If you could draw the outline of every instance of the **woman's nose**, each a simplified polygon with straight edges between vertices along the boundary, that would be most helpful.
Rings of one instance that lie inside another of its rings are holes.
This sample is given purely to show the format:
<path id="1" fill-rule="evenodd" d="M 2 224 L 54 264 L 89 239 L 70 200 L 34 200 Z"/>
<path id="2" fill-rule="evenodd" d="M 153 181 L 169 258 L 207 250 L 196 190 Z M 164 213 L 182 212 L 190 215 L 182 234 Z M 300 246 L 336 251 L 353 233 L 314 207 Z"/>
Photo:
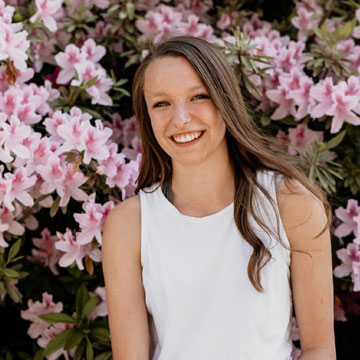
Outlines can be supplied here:
<path id="1" fill-rule="evenodd" d="M 191 120 L 191 116 L 188 109 L 186 104 L 181 104 L 174 106 L 174 108 L 173 116 L 172 120 L 177 127 L 181 128 L 185 126 Z"/>

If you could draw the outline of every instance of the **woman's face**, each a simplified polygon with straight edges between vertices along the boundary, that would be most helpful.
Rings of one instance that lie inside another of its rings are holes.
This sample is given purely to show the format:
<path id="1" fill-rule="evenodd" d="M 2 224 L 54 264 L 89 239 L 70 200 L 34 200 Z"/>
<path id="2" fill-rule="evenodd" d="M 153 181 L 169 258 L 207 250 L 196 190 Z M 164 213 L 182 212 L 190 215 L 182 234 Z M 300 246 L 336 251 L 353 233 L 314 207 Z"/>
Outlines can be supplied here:
<path id="1" fill-rule="evenodd" d="M 171 157 L 173 162 L 177 162 L 185 164 L 193 164 L 203 162 L 216 154 L 227 153 L 225 134 L 226 126 L 215 105 L 209 96 L 208 92 L 197 73 L 187 59 L 183 57 L 163 57 L 153 61 L 146 70 L 144 80 L 144 95 L 153 130 L 158 143 L 167 154 Z"/>

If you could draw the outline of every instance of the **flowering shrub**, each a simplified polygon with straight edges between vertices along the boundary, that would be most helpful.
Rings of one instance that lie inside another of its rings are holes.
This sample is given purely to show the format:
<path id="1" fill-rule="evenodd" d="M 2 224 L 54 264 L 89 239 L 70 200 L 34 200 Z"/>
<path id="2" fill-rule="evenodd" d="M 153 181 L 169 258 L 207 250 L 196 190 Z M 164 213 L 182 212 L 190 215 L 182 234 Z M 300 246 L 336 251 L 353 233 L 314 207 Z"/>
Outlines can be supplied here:
<path id="1" fill-rule="evenodd" d="M 283 23 L 263 19 L 255 1 L 238 2 L 203 0 L 139 0 L 131 2 L 123 0 L 8 0 L 0 0 L 0 314 L 23 330 L 11 335 L 0 348 L 0 358 L 46 359 L 110 359 L 111 355 L 105 292 L 101 269 L 101 234 L 106 216 L 117 203 L 134 194 L 141 156 L 141 145 L 131 107 L 128 79 L 132 79 L 137 66 L 146 54 L 146 46 L 151 41 L 158 41 L 172 34 L 188 34 L 206 39 L 222 49 L 234 68 L 245 97 L 252 108 L 254 119 L 266 133 L 278 139 L 275 148 L 288 154 L 316 182 L 327 192 L 335 210 L 333 235 L 335 290 L 335 319 L 340 322 L 355 321 L 360 314 L 360 248 L 360 208 L 358 204 L 360 189 L 360 7 L 353 2 L 298 1 Z M 294 318 L 292 336 L 295 342 L 293 358 L 299 358 L 297 326 Z"/>

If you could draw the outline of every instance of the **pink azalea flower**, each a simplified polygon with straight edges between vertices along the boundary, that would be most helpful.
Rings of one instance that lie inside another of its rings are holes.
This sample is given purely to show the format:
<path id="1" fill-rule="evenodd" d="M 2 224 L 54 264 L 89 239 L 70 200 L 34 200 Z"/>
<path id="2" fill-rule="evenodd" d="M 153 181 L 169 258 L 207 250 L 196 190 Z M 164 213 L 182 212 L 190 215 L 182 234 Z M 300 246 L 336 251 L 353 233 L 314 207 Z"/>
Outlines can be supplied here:
<path id="1" fill-rule="evenodd" d="M 39 17 L 43 23 L 51 32 L 56 32 L 57 28 L 56 20 L 54 18 L 61 8 L 62 6 L 62 0 L 35 0 L 37 11 L 30 19 L 30 22 L 35 22 Z"/>
<path id="2" fill-rule="evenodd" d="M 9 59 L 13 62 L 16 68 L 21 71 L 25 71 L 27 67 L 26 62 L 28 58 L 26 52 L 30 45 L 30 43 L 27 39 L 28 32 L 22 31 L 18 32 L 22 27 L 22 23 L 7 24 L 4 22 L 0 21 L 0 60 L 4 60 Z"/>
<path id="3" fill-rule="evenodd" d="M 117 170 L 116 165 L 118 160 L 121 156 L 118 152 L 117 154 L 118 149 L 118 145 L 116 143 L 112 143 L 107 146 L 107 149 L 109 153 L 109 157 L 104 160 L 99 162 L 96 173 L 100 175 L 106 174 L 108 176 L 115 176 Z"/>
<path id="4" fill-rule="evenodd" d="M 97 72 L 96 68 L 94 63 L 90 61 L 84 61 L 84 62 L 76 64 L 75 63 L 75 68 L 78 75 L 78 79 L 76 79 L 72 80 L 71 85 L 76 86 L 80 86 L 84 83 L 88 82 L 96 76 L 98 75 Z"/>
<path id="5" fill-rule="evenodd" d="M 122 156 L 118 158 L 116 165 L 117 170 L 115 175 L 113 176 L 108 176 L 106 180 L 106 184 L 111 187 L 113 187 L 117 185 L 121 190 L 124 198 L 126 193 L 125 191 L 125 187 L 129 184 L 131 176 L 133 171 L 130 165 L 125 163 L 125 157 L 123 154 L 119 154 Z"/>
<path id="6" fill-rule="evenodd" d="M 224 13 L 222 13 L 221 16 L 217 22 L 216 25 L 219 29 L 224 30 L 231 24 L 231 18 L 228 14 Z"/>
<path id="7" fill-rule="evenodd" d="M 291 23 L 298 29 L 302 31 L 308 30 L 312 30 L 313 26 L 315 25 L 312 20 L 313 14 L 313 12 L 309 11 L 306 7 L 302 6 L 297 9 L 297 16 L 293 18 L 292 17 Z"/>
<path id="8" fill-rule="evenodd" d="M 108 315 L 108 312 L 106 300 L 106 296 L 105 287 L 97 287 L 94 294 L 91 295 L 98 296 L 99 300 L 99 301 L 97 305 L 94 309 L 89 315 L 90 320 L 95 320 L 96 317 L 103 317 Z"/>
<path id="9" fill-rule="evenodd" d="M 335 212 L 336 217 L 342 221 L 343 223 L 336 228 L 334 232 L 335 236 L 342 238 L 349 235 L 353 232 L 355 236 L 358 236 L 358 224 L 354 219 L 360 215 L 360 208 L 358 205 L 358 201 L 353 199 L 349 199 L 347 204 L 347 208 L 345 209 L 341 207 L 336 209 Z"/>
<path id="10" fill-rule="evenodd" d="M 33 198 L 28 194 L 27 190 L 32 186 L 33 186 L 36 180 L 36 176 L 34 175 L 30 177 L 26 177 L 26 169 L 23 167 L 14 170 L 13 174 L 9 172 L 4 175 L 4 178 L 11 181 L 11 189 L 6 194 L 4 199 L 4 203 L 9 209 L 11 212 L 15 209 L 12 203 L 14 200 L 18 200 L 20 202 L 25 206 L 33 206 L 34 202 Z"/>
<path id="11" fill-rule="evenodd" d="M 354 125 L 360 125 L 360 118 L 353 113 L 352 110 L 356 110 L 356 108 L 359 104 L 359 99 L 355 96 L 345 95 L 344 91 L 339 89 L 333 92 L 332 96 L 333 104 L 326 114 L 334 116 L 332 122 L 330 132 L 334 133 L 338 132 L 341 128 L 344 122 L 350 123 Z"/>
<path id="12" fill-rule="evenodd" d="M 63 310 L 63 306 L 62 302 L 53 303 L 53 295 L 44 292 L 42 295 L 42 302 L 37 301 L 33 302 L 30 298 L 28 301 L 28 310 L 21 310 L 21 316 L 24 320 L 28 320 L 32 322 L 28 330 L 29 336 L 34 339 L 41 335 L 45 329 L 49 328 L 49 324 L 39 318 L 38 316 L 41 315 L 54 312 L 60 312 Z"/>
<path id="13" fill-rule="evenodd" d="M 58 129 L 62 124 L 67 123 L 70 117 L 68 114 L 65 114 L 60 111 L 55 111 L 52 115 L 51 117 L 46 118 L 43 122 L 48 133 L 52 135 L 52 139 L 55 141 L 61 142 L 61 144 L 64 140 L 60 134 L 58 134 Z"/>
<path id="14" fill-rule="evenodd" d="M 67 116 L 65 121 L 61 124 L 59 124 L 56 131 L 60 138 L 63 143 L 61 147 L 61 152 L 69 151 L 75 149 L 82 151 L 82 137 L 88 127 L 91 127 L 89 120 L 89 118 L 85 118 L 80 115 L 76 116 L 70 116 L 72 117 Z"/>
<path id="15" fill-rule="evenodd" d="M 133 148 L 128 147 L 123 149 L 122 152 L 129 160 L 136 160 L 138 154 L 142 152 L 142 148 L 140 138 L 137 136 L 135 136 L 132 141 L 131 146 Z"/>
<path id="16" fill-rule="evenodd" d="M 122 132 L 122 136 L 121 143 L 126 147 L 130 145 L 133 139 L 138 133 L 137 123 L 136 120 L 135 116 L 125 119 L 122 123 L 122 129 L 121 127 Z"/>
<path id="17" fill-rule="evenodd" d="M 348 80 L 347 78 L 347 82 L 342 82 L 338 84 L 338 87 L 344 90 L 345 95 L 348 96 L 355 96 L 359 98 L 360 100 L 360 85 L 359 78 L 354 76 L 351 76 Z"/>
<path id="18" fill-rule="evenodd" d="M 91 39 L 86 40 L 84 44 L 81 49 L 81 52 L 86 54 L 86 60 L 92 61 L 93 62 L 97 62 L 104 56 L 106 52 L 106 48 L 105 47 L 100 45 L 98 46 L 93 39 L 89 38 Z"/>
<path id="19" fill-rule="evenodd" d="M 34 124 L 40 122 L 42 118 L 43 117 L 35 112 L 37 108 L 38 104 L 31 102 L 33 103 L 29 103 L 21 104 L 17 107 L 15 112 L 14 113 L 14 114 L 22 123 L 30 125 L 30 124 Z"/>
<path id="20" fill-rule="evenodd" d="M 113 113 L 112 116 L 112 122 L 106 121 L 103 122 L 104 126 L 109 127 L 113 131 L 112 135 L 110 139 L 112 142 L 117 143 L 122 142 L 123 125 L 123 121 L 120 114 L 118 113 Z"/>
<path id="21" fill-rule="evenodd" d="M 274 120 L 278 120 L 283 118 L 290 114 L 295 117 L 296 113 L 295 104 L 293 100 L 288 98 L 288 89 L 284 85 L 280 85 L 277 89 L 267 90 L 266 95 L 270 100 L 280 105 L 276 110 L 270 118 Z"/>
<path id="22" fill-rule="evenodd" d="M 18 210 L 19 209 L 16 209 L 15 214 L 8 208 L 4 205 L 0 210 L 0 221 L 7 224 L 7 228 L 6 231 L 11 234 L 13 235 L 20 236 L 24 234 L 25 230 L 24 226 L 17 221 L 17 217 L 21 216 L 21 215 Z"/>
<path id="23" fill-rule="evenodd" d="M 337 266 L 334 270 L 334 276 L 341 278 L 349 275 L 353 270 L 353 264 L 356 263 L 360 263 L 360 252 L 359 245 L 353 243 L 349 243 L 346 248 L 343 248 L 336 251 L 336 253 L 338 257 L 342 262 L 342 264 Z"/>
<path id="24" fill-rule="evenodd" d="M 11 6 L 6 5 L 3 0 L 0 0 L 0 18 L 4 23 L 9 24 L 12 22 L 13 13 L 15 12 L 15 8 Z"/>
<path id="25" fill-rule="evenodd" d="M 5 240 L 3 236 L 3 233 L 8 230 L 9 225 L 5 223 L 2 223 L 2 220 L 0 216 L 0 247 L 4 248 L 9 246 L 7 242 Z"/>
<path id="26" fill-rule="evenodd" d="M 12 87 L 7 90 L 3 95 L 0 95 L 0 105 L 2 112 L 8 115 L 10 115 L 14 113 L 15 109 L 19 104 L 21 101 L 22 96 L 22 92 L 19 88 Z"/>
<path id="27" fill-rule="evenodd" d="M 154 38 L 156 34 L 160 31 L 163 19 L 163 16 L 159 13 L 154 11 L 150 11 L 146 13 L 145 19 L 137 19 L 135 22 L 137 29 L 144 35 L 140 36 L 139 41 L 145 41 L 145 40 Z"/>
<path id="28" fill-rule="evenodd" d="M 56 39 L 54 38 L 49 38 L 45 41 L 40 43 L 33 43 L 31 44 L 32 48 L 32 51 L 34 59 L 34 68 L 36 72 L 40 72 L 42 68 L 44 63 L 48 63 L 50 64 L 52 63 L 54 58 L 53 54 L 55 50 L 54 46 L 56 43 Z"/>
<path id="29" fill-rule="evenodd" d="M 305 124 L 301 124 L 294 128 L 289 128 L 288 132 L 289 134 L 288 136 L 291 146 L 289 146 L 288 151 L 290 155 L 296 155 L 297 151 L 296 148 L 304 150 L 309 146 L 314 143 L 317 138 L 321 142 L 323 139 L 323 133 L 320 131 L 314 131 L 308 128 Z"/>
<path id="30" fill-rule="evenodd" d="M 58 262 L 61 267 L 67 267 L 71 265 L 75 262 L 80 270 L 83 270 L 84 268 L 82 261 L 87 254 L 93 261 L 98 262 L 101 260 L 101 254 L 99 249 L 97 248 L 92 249 L 92 244 L 83 245 L 79 244 L 77 240 L 68 227 L 64 235 L 59 232 L 56 233 L 59 239 L 55 244 L 56 249 L 60 250 L 64 253 Z"/>
<path id="31" fill-rule="evenodd" d="M 85 213 L 83 214 L 78 213 L 74 215 L 75 220 L 79 223 L 81 231 L 80 233 L 77 233 L 77 243 L 83 245 L 88 244 L 95 238 L 100 245 L 102 242 L 102 233 L 106 216 L 114 206 L 113 202 L 110 201 L 102 205 L 95 203 L 95 192 L 89 198 L 89 200 L 83 203 L 83 209 Z"/>
<path id="32" fill-rule="evenodd" d="M 91 158 L 95 159 L 99 161 L 106 159 L 109 155 L 109 153 L 105 146 L 104 146 L 111 136 L 112 130 L 108 128 L 104 128 L 101 120 L 96 120 L 95 123 L 96 127 L 89 126 L 85 129 L 84 133 L 81 138 L 82 142 L 82 149 L 85 150 L 84 155 L 83 161 L 86 165 L 90 163 Z"/>
<path id="33" fill-rule="evenodd" d="M 73 172 L 73 164 L 67 164 L 65 172 L 65 176 L 62 183 L 62 187 L 59 187 L 57 191 L 61 198 L 59 206 L 62 207 L 67 206 L 68 203 L 71 197 L 78 201 L 84 201 L 89 197 L 84 191 L 78 188 L 86 182 L 88 178 L 84 176 L 81 171 Z"/>
<path id="34" fill-rule="evenodd" d="M 333 104 L 332 96 L 334 88 L 333 81 L 331 77 L 327 77 L 326 79 L 322 80 L 317 84 L 313 86 L 310 90 L 310 96 L 315 104 L 310 113 L 311 117 L 315 118 L 319 118 L 326 114 L 326 113 Z"/>
<path id="35" fill-rule="evenodd" d="M 32 249 L 32 256 L 28 256 L 29 261 L 39 261 L 45 267 L 49 267 L 51 271 L 54 275 L 58 275 L 59 273 L 56 267 L 56 265 L 62 254 L 55 248 L 55 243 L 57 240 L 57 236 L 52 236 L 46 227 L 41 233 L 41 238 L 32 238 L 33 243 L 38 249 Z"/>
<path id="36" fill-rule="evenodd" d="M 15 159 L 14 164 L 18 166 L 26 165 L 26 170 L 28 175 L 32 174 L 36 169 L 38 165 L 46 165 L 48 157 L 51 155 L 51 145 L 50 141 L 48 137 L 41 137 L 41 134 L 37 133 L 33 133 L 29 140 L 33 140 L 31 144 L 27 146 L 30 150 L 30 158 L 27 160 L 22 160 L 22 162 L 18 161 L 20 159 L 18 158 Z"/>
<path id="37" fill-rule="evenodd" d="M 44 330 L 41 335 L 38 339 L 37 341 L 38 345 L 42 348 L 45 348 L 50 341 L 58 334 L 73 327 L 73 324 L 61 323 L 55 323 Z M 46 356 L 47 360 L 56 360 L 60 358 L 64 357 L 65 360 L 69 360 L 70 359 L 69 354 L 70 353 L 62 348 L 61 348 L 50 355 Z"/>
<path id="38" fill-rule="evenodd" d="M 75 65 L 84 61 L 86 57 L 86 54 L 81 52 L 80 49 L 73 44 L 68 44 L 65 49 L 65 52 L 58 53 L 55 57 L 56 62 L 58 66 L 63 69 L 60 71 L 56 80 L 58 84 L 66 84 L 74 77 L 75 73 Z"/>
<path id="39" fill-rule="evenodd" d="M 86 89 L 87 93 L 92 97 L 91 104 L 97 104 L 109 106 L 113 105 L 112 98 L 106 93 L 112 88 L 113 82 L 111 78 L 107 78 L 105 70 L 100 67 L 97 70 L 97 74 L 98 78 L 96 80 L 95 84 L 90 87 Z"/>
<path id="40" fill-rule="evenodd" d="M 44 181 L 41 186 L 41 190 L 42 194 L 46 194 L 51 193 L 56 190 L 58 194 L 62 191 L 63 183 L 65 178 L 65 174 L 66 170 L 59 157 L 52 153 L 48 158 L 46 165 L 40 165 L 36 167 L 36 170 L 41 176 Z"/>
<path id="41" fill-rule="evenodd" d="M 288 98 L 293 99 L 295 103 L 298 107 L 295 118 L 296 120 L 300 120 L 305 117 L 308 113 L 308 109 L 310 104 L 310 91 L 313 86 L 313 82 L 312 79 L 306 76 L 302 76 L 300 79 L 299 84 L 299 89 L 294 90 L 289 92 L 288 97 Z"/>

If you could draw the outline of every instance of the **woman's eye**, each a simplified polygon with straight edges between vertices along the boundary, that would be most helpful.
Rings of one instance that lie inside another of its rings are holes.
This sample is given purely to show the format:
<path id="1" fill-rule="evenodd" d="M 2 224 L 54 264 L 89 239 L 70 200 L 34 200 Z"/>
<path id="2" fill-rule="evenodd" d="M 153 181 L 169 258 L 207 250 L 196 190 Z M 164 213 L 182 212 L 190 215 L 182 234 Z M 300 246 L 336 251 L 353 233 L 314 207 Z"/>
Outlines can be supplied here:
<path id="1" fill-rule="evenodd" d="M 164 101 L 160 101 L 162 102 L 159 102 L 153 105 L 155 106 L 153 106 L 154 108 L 158 107 L 162 107 L 168 103 Z"/>
<path id="2" fill-rule="evenodd" d="M 194 98 L 195 100 L 202 99 L 209 99 L 210 97 L 208 95 L 204 94 L 197 94 L 199 95 L 195 95 Z"/>

